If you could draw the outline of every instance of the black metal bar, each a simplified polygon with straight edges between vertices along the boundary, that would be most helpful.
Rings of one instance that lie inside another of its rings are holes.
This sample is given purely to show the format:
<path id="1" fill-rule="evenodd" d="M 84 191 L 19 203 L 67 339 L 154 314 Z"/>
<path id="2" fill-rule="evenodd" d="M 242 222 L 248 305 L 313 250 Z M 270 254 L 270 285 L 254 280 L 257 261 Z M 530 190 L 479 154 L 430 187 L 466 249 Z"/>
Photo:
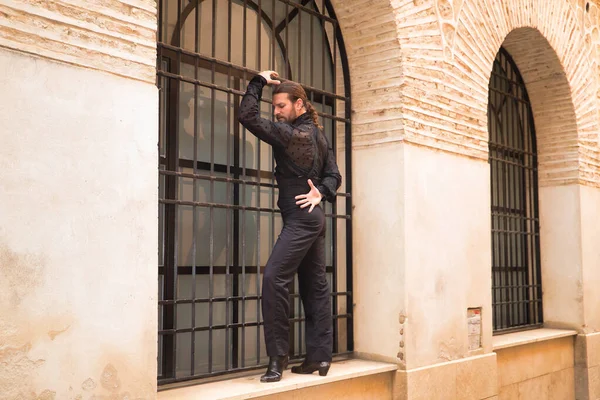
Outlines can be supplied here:
<path id="1" fill-rule="evenodd" d="M 292 11 L 288 13 L 286 12 L 287 17 L 285 18 L 288 20 L 284 20 L 278 24 L 274 31 L 278 34 L 289 25 L 290 22 L 294 20 L 296 16 L 300 16 L 302 10 L 299 8 L 294 7 Z M 305 7 L 308 3 L 312 1 L 313 0 L 302 0 L 300 4 Z M 301 29 L 299 29 L 299 32 L 301 32 Z M 287 12 L 287 8 L 286 6 L 286 10 Z M 301 36 L 300 34 L 299 37 Z"/>
<path id="2" fill-rule="evenodd" d="M 158 302 L 159 305 L 170 305 L 200 303 L 207 303 L 214 302 L 212 303 L 225 302 L 232 302 L 239 301 L 256 300 L 260 299 L 260 295 L 252 295 L 248 296 L 229 296 L 223 297 L 201 298 L 187 299 L 167 300 L 163 300 Z M 351 293 L 347 292 L 332 292 L 330 295 L 333 297 L 347 296 Z M 299 292 L 290 297 L 295 299 L 300 297 Z M 331 272 L 334 270 L 331 269 L 327 272 Z"/>
<path id="3" fill-rule="evenodd" d="M 200 332 L 204 332 L 214 330 L 226 330 L 229 328 L 239 328 L 243 329 L 246 327 L 253 327 L 259 325 L 263 325 L 263 322 L 247 322 L 249 323 L 226 324 L 212 325 L 202 326 L 191 328 L 183 328 L 175 330 L 159 330 L 158 333 L 160 335 L 179 334 L 185 333 Z M 333 316 L 333 319 L 347 319 L 352 318 L 352 314 L 338 314 Z M 290 317 L 289 319 L 290 323 L 304 322 L 306 318 L 300 317 Z"/>
<path id="4" fill-rule="evenodd" d="M 298 50 L 297 55 L 298 59 L 297 82 L 303 82 L 302 75 L 302 38 L 303 34 L 302 25 L 302 12 L 298 10 L 298 32 L 301 34 L 298 34 Z M 302 3 L 305 4 L 310 0 L 303 0 Z M 296 11 L 297 9 L 293 10 Z"/>
<path id="5" fill-rule="evenodd" d="M 159 43 L 160 46 L 163 46 L 163 50 L 167 50 L 181 54 L 186 62 L 193 64 L 192 58 L 197 58 L 201 61 L 222 67 L 218 72 L 226 72 L 226 68 L 233 68 L 241 74 L 245 73 L 248 75 L 255 75 L 261 72 L 247 67 L 237 66 L 235 64 L 225 61 L 219 60 L 214 57 L 200 54 L 196 54 L 192 52 L 166 44 Z M 301 83 L 306 92 L 313 92 L 319 95 L 323 95 L 344 101 L 349 100 L 346 98 L 328 91 Z M 188 80 L 189 83 L 199 84 L 211 88 L 210 83 L 200 81 Z M 223 91 L 228 91 L 228 88 L 219 86 L 215 86 L 216 89 Z M 169 76 L 182 80 L 190 79 L 183 76 Z M 288 79 L 283 78 L 279 79 L 283 82 L 287 81 Z M 157 71 L 161 74 L 165 74 L 168 72 L 162 71 Z M 234 94 L 244 94 L 244 92 Z"/>
<path id="6" fill-rule="evenodd" d="M 239 238 L 240 234 L 239 229 L 239 225 L 240 216 L 239 209 L 233 209 L 233 225 L 234 229 L 233 252 L 233 261 L 232 290 L 235 297 L 239 294 L 239 281 L 240 257 L 239 253 L 240 249 Z M 240 158 L 240 144 L 241 138 L 240 125 L 236 123 L 234 126 L 234 152 L 233 156 L 234 168 L 234 179 L 240 183 L 244 181 L 240 177 L 242 173 L 239 162 Z M 239 337 L 239 332 L 235 328 L 232 332 L 232 367 L 236 369 L 239 365 L 239 351 L 238 347 Z M 240 205 L 240 184 L 235 184 L 233 190 L 233 205 Z M 232 315 L 232 321 L 237 324 L 239 317 L 239 305 L 235 302 L 232 306 L 233 310 Z M 235 96 L 234 100 L 236 116 L 239 108 L 239 96 Z M 240 79 L 234 79 L 234 87 L 239 90 L 240 84 Z"/>
<path id="7" fill-rule="evenodd" d="M 209 264 L 210 268 L 209 281 L 209 296 L 214 297 L 214 276 L 213 272 L 214 260 L 214 208 L 209 208 Z M 214 88 L 211 91 L 211 114 L 210 118 L 211 122 L 210 127 L 210 166 L 211 164 L 210 172 L 214 176 L 215 148 L 215 110 L 216 92 Z M 212 5 L 212 37 L 211 56 L 216 57 L 216 25 L 217 1 L 213 0 Z M 209 344 L 208 349 L 208 371 L 210 374 L 213 370 L 213 331 L 209 328 L 208 335 Z M 213 326 L 214 316 L 214 311 L 213 304 L 209 302 L 209 325 Z M 209 189 L 209 201 L 214 203 L 214 181 L 211 179 Z M 213 65 L 211 69 L 211 83 L 214 84 L 216 79 L 215 74 L 215 66 Z"/>
<path id="8" fill-rule="evenodd" d="M 192 292 L 192 298 L 196 298 L 196 269 L 197 243 L 196 236 L 198 227 L 197 224 L 197 207 L 192 207 L 192 268 L 192 282 L 191 286 Z M 194 101 L 193 120 L 194 124 L 193 143 L 193 174 L 197 174 L 198 148 L 198 85 L 194 85 Z M 195 33 L 194 44 L 195 52 L 199 54 L 201 38 L 199 28 L 199 9 L 195 7 Z M 191 375 L 195 375 L 195 365 L 196 335 L 191 332 L 191 354 L 190 365 Z M 196 303 L 192 303 L 191 327 L 196 327 Z M 193 201 L 198 201 L 197 190 L 197 180 L 192 178 Z M 198 62 L 196 58 L 194 72 L 194 78 L 198 81 Z"/>
<path id="9" fill-rule="evenodd" d="M 226 292 L 229 298 L 233 296 L 233 285 L 229 285 L 227 279 L 231 274 L 231 267 L 235 262 L 235 257 L 230 256 L 230 250 L 232 247 L 236 230 L 231 226 L 236 223 L 231 221 L 234 218 L 232 210 L 226 210 L 226 276 L 225 280 Z M 230 176 L 232 162 L 230 148 L 232 147 L 231 130 L 231 120 L 230 116 L 231 108 L 231 94 L 227 93 L 227 116 L 226 165 L 226 175 Z M 235 353 L 232 345 L 229 344 L 233 342 L 233 332 L 230 328 L 226 330 L 225 351 L 225 369 L 228 370 L 233 367 L 233 358 Z M 230 313 L 229 301 L 225 301 L 226 315 L 226 323 L 233 320 L 234 304 L 232 304 L 232 310 Z M 231 182 L 226 182 L 227 202 L 231 204 L 234 200 Z M 232 31 L 232 0 L 228 0 L 228 32 Z M 237 115 L 238 105 L 239 105 L 238 96 L 234 95 L 233 110 L 234 116 Z M 228 61 L 231 61 L 232 55 L 231 36 L 227 40 L 228 46 Z M 227 81 L 228 86 L 232 81 L 232 68 L 228 66 Z M 239 125 L 234 122 L 234 132 L 239 129 Z M 235 191 L 236 184 L 232 187 Z M 235 149 L 235 138 L 233 145 Z"/>
<path id="10" fill-rule="evenodd" d="M 265 212 L 280 213 L 279 209 L 262 207 L 260 208 L 251 206 L 235 205 L 230 205 L 219 203 L 197 202 L 191 201 L 179 200 L 159 199 L 159 204 L 172 204 L 194 206 L 198 206 L 210 208 L 221 208 L 225 209 L 257 211 Z M 351 216 L 349 215 L 337 215 L 325 213 L 325 217 L 329 217 L 333 218 L 350 220 Z"/>
<path id="11" fill-rule="evenodd" d="M 192 267 L 188 265 L 178 266 L 179 275 L 190 275 Z M 209 274 L 209 266 L 205 265 L 196 266 L 197 274 L 205 275 Z M 213 268 L 213 273 L 217 275 L 226 273 L 226 266 L 219 265 L 215 265 Z M 247 265 L 246 268 L 247 273 L 257 273 L 257 269 L 256 265 Z M 234 273 L 236 269 L 241 273 L 241 266 L 236 267 L 230 265 L 228 269 Z M 334 271 L 333 266 L 329 265 L 331 266 L 326 266 L 326 272 L 331 273 Z M 164 275 L 165 267 L 158 267 L 159 275 Z M 264 266 L 261 266 L 259 272 L 264 272 Z"/>
<path id="12" fill-rule="evenodd" d="M 259 210 L 256 213 L 257 228 L 256 253 L 256 265 L 261 266 L 261 249 L 260 245 L 261 241 L 261 225 L 260 220 L 261 214 Z M 257 295 L 256 320 L 258 323 L 260 320 L 260 310 L 261 312 L 260 302 L 258 298 L 260 291 L 261 268 L 257 268 L 256 271 L 257 275 L 255 281 L 255 290 Z M 257 69 L 261 71 L 262 61 L 262 56 L 261 49 L 262 45 L 261 28 L 260 23 L 257 26 Z M 261 346 L 260 327 L 258 324 L 256 330 L 256 340 L 255 344 L 256 352 L 256 364 L 260 364 L 260 350 Z M 260 177 L 257 173 L 256 178 L 257 206 L 260 210 L 261 206 L 261 188 L 262 186 Z M 257 151 L 257 158 L 256 169 L 261 170 L 261 146 L 258 142 Z M 262 5 L 261 0 L 258 0 L 258 4 L 259 14 L 262 14 Z"/>
<path id="13" fill-rule="evenodd" d="M 242 297 L 245 297 L 245 289 L 246 245 L 246 209 L 241 210 L 241 267 L 242 284 L 241 282 Z M 246 26 L 247 20 L 247 2 L 244 0 L 243 38 L 242 66 L 247 68 L 247 30 Z M 241 332 L 241 367 L 245 367 L 245 328 L 243 324 L 245 324 L 245 302 L 241 308 L 242 329 Z M 241 157 L 242 175 L 245 176 L 246 168 L 246 129 L 242 129 L 241 148 Z M 246 187 L 245 182 L 242 182 L 241 187 L 241 204 L 245 206 L 246 204 Z M 239 275 L 236 280 L 239 286 Z M 244 80 L 246 81 L 246 76 L 244 76 Z M 256 46 L 260 46 L 259 42 Z M 234 346 L 238 346 L 237 342 Z M 275 20 L 273 17 L 273 23 Z"/>
<path id="14" fill-rule="evenodd" d="M 171 283 L 172 291 L 172 295 L 174 299 L 178 296 L 177 290 L 178 274 L 177 268 L 178 262 L 178 240 L 179 236 L 177 231 L 178 221 L 178 205 L 174 204 L 172 208 L 172 224 L 174 230 L 172 234 L 173 239 L 172 246 L 172 267 L 173 269 L 171 282 L 165 281 Z M 169 134 L 173 136 L 175 141 L 171 155 L 171 163 L 170 167 L 172 168 L 179 154 L 179 133 L 180 129 L 179 118 L 176 117 L 178 113 L 180 98 L 181 87 L 179 82 L 176 82 L 170 86 L 175 89 L 174 98 L 172 104 L 175 115 L 170 116 L 175 118 L 174 125 L 174 130 Z M 177 371 L 176 353 L 177 341 L 177 335 L 172 335 L 172 375 L 176 377 Z M 177 309 L 174 305 L 172 309 L 173 314 L 172 321 L 173 329 L 177 329 Z M 172 191 L 173 198 L 177 198 L 178 188 L 178 180 L 174 179 L 172 183 Z M 180 58 L 176 58 L 176 71 L 179 72 Z M 178 15 L 180 15 L 181 7 L 181 0 L 178 0 Z"/>
<path id="15" fill-rule="evenodd" d="M 270 191 L 270 208 L 274 211 L 271 211 L 270 220 L 270 243 L 273 247 L 275 243 L 275 216 L 277 215 L 274 209 L 276 203 L 275 196 L 275 176 L 272 174 L 271 179 L 272 188 Z M 275 41 L 273 40 L 271 42 L 272 51 L 271 53 L 272 59 L 271 61 L 272 65 L 272 70 L 277 70 L 276 61 L 276 52 Z M 275 0 L 272 0 L 272 20 L 275 21 L 277 20 L 276 13 L 276 9 Z M 274 171 L 275 164 L 274 157 L 271 150 L 270 170 Z M 277 32 L 272 32 L 273 38 L 280 36 L 275 33 Z M 262 308 L 262 301 L 261 306 Z"/>

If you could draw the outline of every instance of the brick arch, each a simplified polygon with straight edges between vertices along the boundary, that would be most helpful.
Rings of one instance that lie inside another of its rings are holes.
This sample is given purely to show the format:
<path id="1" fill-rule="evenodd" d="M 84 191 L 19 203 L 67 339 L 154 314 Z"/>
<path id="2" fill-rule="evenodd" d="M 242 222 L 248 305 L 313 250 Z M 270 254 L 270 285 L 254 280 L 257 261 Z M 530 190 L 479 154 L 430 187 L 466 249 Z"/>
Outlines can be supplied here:
<path id="1" fill-rule="evenodd" d="M 582 15 L 570 1 L 530 0 L 526 2 L 508 1 L 502 2 L 487 0 L 465 0 L 456 18 L 456 31 L 470 46 L 479 41 L 484 63 L 480 64 L 483 69 L 476 76 L 483 76 L 484 80 L 474 79 L 473 83 L 487 88 L 493 58 L 501 44 L 509 51 L 519 68 L 528 89 L 534 115 L 538 145 L 541 185 L 567 184 L 586 179 L 585 154 L 581 154 L 582 146 L 589 141 L 594 141 L 598 131 L 598 122 L 595 68 L 596 61 L 593 57 L 591 45 L 583 29 Z M 451 43 L 453 56 L 460 51 L 455 43 Z M 477 14 L 481 17 L 477 23 L 474 18 Z M 467 36 L 466 32 L 470 33 L 470 44 Z"/>
<path id="2" fill-rule="evenodd" d="M 344 37 L 352 91 L 352 132 L 354 148 L 392 141 L 402 137 L 402 117 L 400 104 L 402 79 L 401 72 L 401 54 L 398 40 L 394 10 L 389 0 L 331 0 Z"/>
<path id="3" fill-rule="evenodd" d="M 488 85 L 494 58 L 501 45 L 506 46 L 518 65 L 528 86 L 533 104 L 540 147 L 541 185 L 549 185 L 579 182 L 600 186 L 598 139 L 599 115 L 598 55 L 596 22 L 591 21 L 596 6 L 587 14 L 577 0 L 414 0 L 395 10 L 399 42 L 402 46 L 402 71 L 404 83 L 402 92 L 403 136 L 404 141 L 484 160 L 488 157 L 487 107 Z M 548 62 L 543 65 L 532 65 L 540 58 Z M 543 86 L 542 80 L 552 86 L 552 90 Z M 552 115 L 554 120 L 543 120 Z"/>
<path id="4" fill-rule="evenodd" d="M 590 109 L 584 108 L 594 105 L 589 100 L 593 97 L 593 93 L 584 93 L 588 89 L 580 83 L 575 87 L 569 84 L 569 80 L 558 56 L 541 32 L 532 28 L 519 28 L 508 34 L 502 45 L 506 48 L 515 61 L 526 85 L 531 103 L 536 131 L 540 185 L 544 186 L 567 183 L 577 182 L 579 177 L 579 147 L 578 143 L 579 127 L 596 126 Z M 580 99 L 579 116 L 574 105 L 574 94 L 579 92 L 591 97 Z"/>

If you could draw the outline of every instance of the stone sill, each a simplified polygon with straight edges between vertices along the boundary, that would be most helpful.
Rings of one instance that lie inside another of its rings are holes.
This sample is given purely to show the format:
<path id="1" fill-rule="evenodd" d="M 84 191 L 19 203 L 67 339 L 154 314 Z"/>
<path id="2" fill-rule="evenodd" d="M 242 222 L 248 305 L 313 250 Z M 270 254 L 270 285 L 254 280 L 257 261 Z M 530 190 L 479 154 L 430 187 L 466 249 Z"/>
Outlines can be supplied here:
<path id="1" fill-rule="evenodd" d="M 577 331 L 573 330 L 540 328 L 532 330 L 510 333 L 501 335 L 493 336 L 492 341 L 492 346 L 494 351 L 506 348 L 514 347 L 533 343 L 577 335 Z"/>
<path id="2" fill-rule="evenodd" d="M 248 399 L 285 392 L 308 387 L 327 384 L 333 382 L 393 371 L 397 370 L 397 365 L 393 364 L 353 359 L 333 363 L 327 376 L 321 378 L 316 371 L 313 375 L 304 375 L 292 374 L 289 369 L 284 372 L 283 380 L 276 383 L 261 383 L 259 379 L 263 372 L 254 375 L 233 379 L 190 386 L 162 391 L 157 393 L 157 400 L 176 400 L 196 399 L 235 400 Z"/>

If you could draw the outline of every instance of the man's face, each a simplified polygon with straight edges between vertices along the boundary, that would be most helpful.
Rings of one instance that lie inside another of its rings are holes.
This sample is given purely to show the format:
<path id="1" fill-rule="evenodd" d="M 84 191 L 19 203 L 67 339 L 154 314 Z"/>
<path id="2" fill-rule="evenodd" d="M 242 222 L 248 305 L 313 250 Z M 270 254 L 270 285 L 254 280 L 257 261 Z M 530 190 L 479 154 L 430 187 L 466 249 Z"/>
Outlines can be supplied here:
<path id="1" fill-rule="evenodd" d="M 274 114 L 276 119 L 280 122 L 286 122 L 290 123 L 294 121 L 298 116 L 303 106 L 303 103 L 301 99 L 299 99 L 295 102 L 291 101 L 287 93 L 278 93 L 273 96 L 273 100 Z"/>

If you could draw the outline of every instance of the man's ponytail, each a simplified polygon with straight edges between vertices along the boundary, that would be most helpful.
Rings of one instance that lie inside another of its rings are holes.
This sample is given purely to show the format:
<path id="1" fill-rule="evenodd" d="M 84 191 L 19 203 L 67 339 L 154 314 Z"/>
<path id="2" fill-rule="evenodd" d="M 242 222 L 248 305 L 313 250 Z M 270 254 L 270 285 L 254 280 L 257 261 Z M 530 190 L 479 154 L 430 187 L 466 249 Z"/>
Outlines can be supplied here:
<path id="1" fill-rule="evenodd" d="M 305 107 L 307 111 L 310 115 L 312 119 L 313 123 L 318 129 L 323 130 L 323 128 L 319 123 L 319 117 L 317 112 L 311 103 L 307 100 L 305 102 Z"/>

